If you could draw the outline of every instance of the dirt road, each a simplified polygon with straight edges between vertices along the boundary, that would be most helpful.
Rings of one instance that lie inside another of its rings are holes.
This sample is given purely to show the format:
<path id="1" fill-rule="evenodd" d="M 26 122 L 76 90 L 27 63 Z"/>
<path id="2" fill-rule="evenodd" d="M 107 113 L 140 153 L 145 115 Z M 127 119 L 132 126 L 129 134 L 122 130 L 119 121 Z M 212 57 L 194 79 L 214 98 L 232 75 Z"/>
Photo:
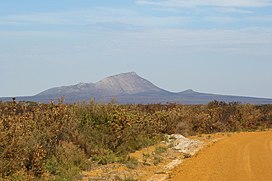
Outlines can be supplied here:
<path id="1" fill-rule="evenodd" d="M 173 181 L 272 181 L 272 130 L 267 132 L 241 133 L 235 134 L 208 147 L 199 152 L 196 156 L 187 160 L 173 172 Z"/>

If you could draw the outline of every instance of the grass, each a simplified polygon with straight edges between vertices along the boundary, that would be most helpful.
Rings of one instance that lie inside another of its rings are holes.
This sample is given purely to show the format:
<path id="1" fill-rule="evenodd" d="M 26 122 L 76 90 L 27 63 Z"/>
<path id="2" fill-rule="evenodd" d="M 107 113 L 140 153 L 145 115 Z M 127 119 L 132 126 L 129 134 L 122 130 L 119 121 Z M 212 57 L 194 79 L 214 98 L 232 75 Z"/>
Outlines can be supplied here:
<path id="1" fill-rule="evenodd" d="M 137 159 L 133 157 L 127 157 L 127 158 L 124 163 L 125 163 L 126 166 L 131 169 L 135 169 L 137 167 L 139 163 Z"/>
<path id="2" fill-rule="evenodd" d="M 162 158 L 158 156 L 154 156 L 153 160 L 153 164 L 156 165 L 158 165 L 160 162 L 161 164 Z"/>
<path id="3" fill-rule="evenodd" d="M 155 152 L 156 154 L 160 154 L 166 152 L 167 151 L 167 147 L 161 146 L 157 146 L 159 147 L 155 147 Z"/>
<path id="4" fill-rule="evenodd" d="M 146 164 L 148 159 L 152 158 L 151 157 L 151 154 L 147 153 L 143 153 L 143 160 L 144 164 Z"/>

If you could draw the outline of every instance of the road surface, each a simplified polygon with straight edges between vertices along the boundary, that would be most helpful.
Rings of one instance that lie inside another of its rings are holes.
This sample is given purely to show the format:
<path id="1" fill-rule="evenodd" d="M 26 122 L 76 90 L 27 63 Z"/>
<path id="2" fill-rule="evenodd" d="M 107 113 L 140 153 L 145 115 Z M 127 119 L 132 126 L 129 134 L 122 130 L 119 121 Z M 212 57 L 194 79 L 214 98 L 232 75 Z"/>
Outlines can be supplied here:
<path id="1" fill-rule="evenodd" d="M 272 131 L 268 131 L 266 132 L 238 133 L 216 143 L 202 150 L 195 156 L 187 160 L 174 170 L 172 180 L 175 181 L 272 181 Z"/>

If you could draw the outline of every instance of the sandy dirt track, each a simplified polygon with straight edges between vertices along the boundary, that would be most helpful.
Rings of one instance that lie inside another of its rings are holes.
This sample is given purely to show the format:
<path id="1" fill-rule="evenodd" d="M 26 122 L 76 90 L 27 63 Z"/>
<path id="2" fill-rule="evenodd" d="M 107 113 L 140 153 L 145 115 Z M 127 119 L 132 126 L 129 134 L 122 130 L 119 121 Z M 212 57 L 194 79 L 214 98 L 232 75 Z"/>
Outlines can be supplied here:
<path id="1" fill-rule="evenodd" d="M 266 132 L 238 133 L 216 143 L 202 150 L 195 156 L 187 160 L 173 171 L 172 180 L 175 181 L 272 181 L 272 131 L 268 131 Z"/>

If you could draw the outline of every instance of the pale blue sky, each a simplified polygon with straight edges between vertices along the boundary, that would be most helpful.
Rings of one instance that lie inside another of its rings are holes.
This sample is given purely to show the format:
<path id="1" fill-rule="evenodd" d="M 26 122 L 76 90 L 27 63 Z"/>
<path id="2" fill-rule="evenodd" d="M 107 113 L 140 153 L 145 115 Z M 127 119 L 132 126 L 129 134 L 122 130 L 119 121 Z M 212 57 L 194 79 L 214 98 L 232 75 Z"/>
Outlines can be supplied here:
<path id="1" fill-rule="evenodd" d="M 197 91 L 222 94 L 264 97 L 272 97 L 272 0 L 131 0 L 16 0 L 0 1 L 0 97 L 5 96 L 33 95 L 51 87 L 75 84 L 79 82 L 95 82 L 104 77 L 124 72 L 134 71 L 164 89 L 177 92 L 187 89 L 193 89 Z"/>

